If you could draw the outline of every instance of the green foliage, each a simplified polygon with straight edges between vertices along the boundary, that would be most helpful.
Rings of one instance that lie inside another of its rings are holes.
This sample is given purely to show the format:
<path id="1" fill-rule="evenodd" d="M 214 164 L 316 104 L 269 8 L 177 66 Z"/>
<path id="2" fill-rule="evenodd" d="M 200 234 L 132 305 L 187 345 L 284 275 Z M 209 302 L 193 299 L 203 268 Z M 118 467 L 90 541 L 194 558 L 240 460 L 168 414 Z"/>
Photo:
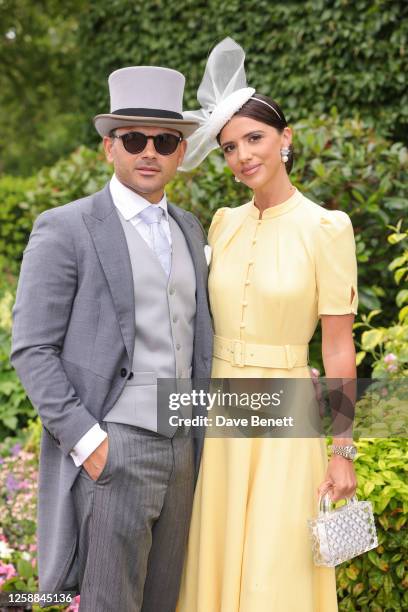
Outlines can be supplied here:
<path id="1" fill-rule="evenodd" d="M 379 612 L 401 611 L 408 609 L 408 559 L 404 551 L 408 550 L 408 486 L 407 482 L 408 448 L 408 440 L 378 439 L 374 440 L 361 440 L 357 444 L 359 454 L 356 464 L 356 470 L 358 482 L 357 494 L 360 499 L 369 499 L 373 504 L 379 543 L 377 548 L 338 567 L 336 571 L 340 612 L 357 612 L 363 610 Z"/>
<path id="2" fill-rule="evenodd" d="M 5 176 L 0 179 L 0 199 L 1 203 L 0 222 L 0 270 L 18 270 L 21 255 L 31 229 L 33 221 L 32 213 L 26 201 L 26 194 L 35 187 L 36 181 L 34 178 L 27 179 Z"/>
<path id="3" fill-rule="evenodd" d="M 379 380 L 374 380 L 366 390 L 361 399 L 356 403 L 353 427 L 353 435 L 354 439 L 372 436 L 380 438 L 397 437 L 406 438 L 408 426 L 408 387 L 406 378 L 396 378 L 391 380 L 383 378 Z"/>
<path id="4" fill-rule="evenodd" d="M 407 71 L 406 42 L 408 27 L 408 6 L 405 0 L 386 2 L 382 0 L 311 0 L 290 2 L 263 0 L 248 0 L 244 3 L 234 0 L 228 2 L 184 0 L 173 2 L 158 0 L 130 3 L 126 0 L 101 0 L 90 5 L 80 19 L 78 38 L 79 49 L 78 78 L 84 115 L 89 117 L 109 109 L 107 79 L 110 72 L 127 65 L 155 65 L 168 66 L 184 73 L 187 79 L 185 101 L 185 108 L 197 108 L 196 93 L 210 49 L 226 36 L 232 36 L 246 51 L 248 84 L 279 101 L 290 122 L 328 113 L 334 105 L 345 119 L 357 113 L 371 122 L 377 130 L 390 131 L 395 140 L 407 141 L 408 97 L 404 75 Z M 97 135 L 89 122 L 89 138 L 97 142 Z"/>
<path id="5" fill-rule="evenodd" d="M 98 136 L 90 120 L 94 115 L 109 110 L 107 79 L 109 72 L 127 65 L 164 65 L 180 70 L 186 75 L 185 108 L 197 108 L 196 93 L 210 49 L 226 36 L 233 36 L 246 50 L 248 82 L 259 91 L 278 99 L 291 123 L 326 113 L 336 106 L 343 119 L 359 114 L 379 131 L 391 135 L 393 140 L 407 142 L 408 98 L 404 76 L 407 70 L 408 4 L 403 0 L 332 0 L 280 1 L 258 0 L 218 2 L 147 0 L 140 2 L 101 0 L 90 3 L 83 0 L 3 0 L 0 4 L 0 59 L 2 67 L 0 78 L 0 147 L 3 151 L 0 172 L 29 175 L 45 165 L 49 165 L 81 143 L 98 143 Z"/>
<path id="6" fill-rule="evenodd" d="M 29 418 L 34 416 L 35 412 L 28 399 L 15 371 L 9 362 L 9 358 L 11 342 L 11 308 L 14 301 L 14 295 L 12 291 L 8 289 L 0 292 L 0 440 L 26 425 Z"/>
<path id="7" fill-rule="evenodd" d="M 343 210 L 351 216 L 355 233 L 359 271 L 359 301 L 363 309 L 388 308 L 389 317 L 394 307 L 392 296 L 394 292 L 393 281 L 384 264 L 391 258 L 392 251 L 386 237 L 389 224 L 394 223 L 402 216 L 407 206 L 405 186 L 408 176 L 408 150 L 399 143 L 392 144 L 379 136 L 360 121 L 342 121 L 335 114 L 331 121 L 321 119 L 297 125 L 295 135 L 297 134 L 296 145 L 300 147 L 301 154 L 296 163 L 294 176 L 301 186 L 306 186 L 306 195 L 316 202 L 323 202 L 326 208 Z"/>
<path id="8" fill-rule="evenodd" d="M 2 204 L 0 215 L 0 269 L 6 270 L 14 274 L 18 274 L 23 251 L 27 243 L 35 218 L 44 210 L 66 203 L 97 191 L 110 178 L 111 170 L 104 160 L 104 155 L 81 146 L 67 158 L 59 160 L 54 166 L 41 170 L 36 177 L 28 179 L 18 179 L 8 176 L 0 178 L 0 200 Z"/>
<path id="9" fill-rule="evenodd" d="M 35 0 L 1 0 L 0 5 L 0 61 L 2 68 L 0 75 L 0 148 L 2 152 L 0 172 L 28 175 L 45 164 L 50 164 L 77 145 L 81 137 L 82 123 L 78 111 L 78 92 L 75 86 L 77 12 L 87 4 L 82 0 Z"/>
<path id="10" fill-rule="evenodd" d="M 385 376 L 389 378 L 408 377 L 408 292 L 407 288 L 401 288 L 395 298 L 396 305 L 399 309 L 398 320 L 387 327 L 383 326 L 374 326 L 372 320 L 380 314 L 381 310 L 373 310 L 367 315 L 363 314 L 361 322 L 356 323 L 354 328 L 366 329 L 361 336 L 361 350 L 357 356 L 358 363 L 362 362 L 368 353 L 372 357 L 373 363 L 373 376 L 382 378 Z M 403 249 L 402 254 L 392 260 L 387 268 L 394 273 L 394 281 L 397 286 L 404 286 L 408 277 L 408 231 L 402 229 L 402 219 L 396 226 L 390 228 L 394 231 L 388 238 L 388 242 L 392 245 L 398 245 L 400 249 Z"/>

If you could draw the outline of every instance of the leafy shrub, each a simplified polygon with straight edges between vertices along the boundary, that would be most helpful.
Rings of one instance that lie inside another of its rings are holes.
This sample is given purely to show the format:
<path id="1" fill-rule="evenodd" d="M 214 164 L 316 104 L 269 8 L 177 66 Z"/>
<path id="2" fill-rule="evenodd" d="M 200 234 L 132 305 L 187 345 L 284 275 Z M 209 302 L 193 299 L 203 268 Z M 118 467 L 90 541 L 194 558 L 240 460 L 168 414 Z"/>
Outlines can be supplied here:
<path id="1" fill-rule="evenodd" d="M 11 433 L 21 428 L 36 414 L 16 374 L 9 361 L 11 341 L 11 308 L 14 301 L 14 293 L 10 290 L 0 291 L 0 440 Z"/>
<path id="2" fill-rule="evenodd" d="M 23 252 L 35 219 L 42 211 L 68 202 L 92 193 L 100 188 L 110 177 L 111 171 L 104 161 L 104 156 L 101 151 L 97 152 L 81 147 L 65 159 L 61 159 L 52 168 L 45 168 L 39 172 L 37 176 L 29 179 L 16 179 L 12 177 L 7 177 L 0 178 L 0 197 L 2 204 L 0 215 L 0 269 L 7 270 L 13 273 L 18 272 Z"/>
<path id="3" fill-rule="evenodd" d="M 407 51 L 406 47 L 408 6 L 405 0 L 386 2 L 382 0 L 300 0 L 289 2 L 271 2 L 267 0 L 238 0 L 197 2 L 193 0 L 130 2 L 126 0 L 88 2 L 77 0 L 31 2 L 21 0 L 0 3 L 0 21 L 4 22 L 4 34 L 9 28 L 17 34 L 13 40 L 3 35 L 0 54 L 4 67 L 0 81 L 2 116 L 0 139 L 2 158 L 0 170 L 14 174 L 29 173 L 71 151 L 81 142 L 91 145 L 99 140 L 90 118 L 109 109 L 107 79 L 109 72 L 127 65 L 152 65 L 168 66 L 182 71 L 187 78 L 185 108 L 197 108 L 196 93 L 209 51 L 225 36 L 233 36 L 246 50 L 248 82 L 259 90 L 279 100 L 291 122 L 326 113 L 335 105 L 343 118 L 358 114 L 380 130 L 391 133 L 393 139 L 407 142 L 408 102 L 405 80 Z M 16 134 L 29 134 L 30 138 L 15 138 Z"/>
<path id="4" fill-rule="evenodd" d="M 84 115 L 90 117 L 109 108 L 107 78 L 112 70 L 131 65 L 159 65 L 178 69 L 186 75 L 186 108 L 197 108 L 196 93 L 209 52 L 224 36 L 232 36 L 246 50 L 248 83 L 260 91 L 277 99 L 291 122 L 328 113 L 333 106 L 337 107 L 343 118 L 351 117 L 356 112 L 371 121 L 377 130 L 390 130 L 395 140 L 407 141 L 408 101 L 405 81 L 408 4 L 403 0 L 357 0 L 271 2 L 267 0 L 247 0 L 244 4 L 238 0 L 197 2 L 193 0 L 179 0 L 173 3 L 156 0 L 130 4 L 127 0 L 101 0 L 86 7 L 86 14 L 81 15 L 78 36 L 79 55 L 77 85 L 80 91 Z M 89 138 L 96 142 L 96 133 L 89 121 Z"/>
<path id="5" fill-rule="evenodd" d="M 26 202 L 26 194 L 36 185 L 36 178 L 25 179 L 7 176 L 3 176 L 0 180 L 0 198 L 1 202 L 0 223 L 0 270 L 13 268 L 15 270 L 21 258 L 22 251 L 22 247 L 25 243 L 32 226 L 32 215 Z"/>
<path id="6" fill-rule="evenodd" d="M 408 559 L 406 553 L 408 546 L 407 520 L 408 516 L 408 486 L 407 482 L 408 448 L 408 440 L 382 439 L 362 440 L 357 443 L 359 455 L 356 464 L 356 470 L 358 481 L 357 496 L 363 499 L 367 498 L 372 502 L 375 515 L 379 544 L 377 548 L 342 565 L 336 570 L 339 605 L 340 612 L 354 612 L 363 611 L 378 612 L 401 611 L 408 609 Z"/>
<path id="7" fill-rule="evenodd" d="M 373 359 L 373 377 L 408 377 L 408 289 L 402 288 L 398 292 L 395 298 L 396 304 L 399 309 L 398 322 L 394 321 L 390 327 L 375 327 L 371 321 L 380 314 L 381 310 L 374 310 L 367 315 L 363 315 L 361 322 L 355 324 L 355 328 L 366 328 L 361 337 L 361 350 L 357 356 L 359 364 L 368 353 Z M 402 229 L 402 221 L 395 227 L 391 229 L 395 230 L 388 238 L 390 245 L 398 244 L 404 249 L 402 254 L 392 260 L 387 269 L 394 272 L 394 279 L 397 286 L 402 285 L 408 278 L 408 231 Z"/>

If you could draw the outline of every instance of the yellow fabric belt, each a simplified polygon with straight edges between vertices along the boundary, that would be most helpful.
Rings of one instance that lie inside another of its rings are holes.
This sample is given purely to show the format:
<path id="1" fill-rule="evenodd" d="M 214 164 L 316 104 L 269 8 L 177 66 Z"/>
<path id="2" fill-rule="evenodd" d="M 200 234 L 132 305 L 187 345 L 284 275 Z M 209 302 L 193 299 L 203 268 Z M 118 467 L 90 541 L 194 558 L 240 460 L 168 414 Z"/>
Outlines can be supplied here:
<path id="1" fill-rule="evenodd" d="M 214 349 L 213 353 L 215 357 L 229 362 L 235 367 L 254 366 L 269 368 L 276 368 L 291 369 L 295 367 L 307 366 L 308 362 L 308 345 L 274 345 L 252 344 L 239 340 L 233 340 L 218 336 L 214 336 Z"/>

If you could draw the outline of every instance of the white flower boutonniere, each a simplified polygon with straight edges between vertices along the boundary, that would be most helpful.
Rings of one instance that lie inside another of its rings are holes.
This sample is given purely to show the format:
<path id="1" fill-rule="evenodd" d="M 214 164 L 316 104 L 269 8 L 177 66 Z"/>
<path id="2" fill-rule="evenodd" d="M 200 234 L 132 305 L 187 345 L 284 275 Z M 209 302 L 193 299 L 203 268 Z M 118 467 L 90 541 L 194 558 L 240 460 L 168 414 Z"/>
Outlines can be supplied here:
<path id="1" fill-rule="evenodd" d="M 209 245 L 205 245 L 204 248 L 204 252 L 208 267 L 210 265 L 212 254 L 212 249 Z"/>

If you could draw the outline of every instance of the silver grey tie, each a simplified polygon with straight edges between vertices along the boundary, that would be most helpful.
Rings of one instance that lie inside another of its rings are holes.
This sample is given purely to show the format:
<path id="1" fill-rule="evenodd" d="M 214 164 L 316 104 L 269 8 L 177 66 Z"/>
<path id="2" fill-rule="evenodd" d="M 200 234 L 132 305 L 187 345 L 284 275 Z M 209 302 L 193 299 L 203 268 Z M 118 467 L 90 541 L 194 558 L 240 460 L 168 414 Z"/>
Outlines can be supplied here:
<path id="1" fill-rule="evenodd" d="M 158 205 L 151 204 L 138 214 L 149 227 L 151 234 L 153 244 L 153 248 L 157 256 L 159 261 L 165 272 L 167 277 L 169 277 L 171 265 L 171 247 L 168 239 L 161 224 L 161 219 L 164 214 L 164 210 Z"/>

